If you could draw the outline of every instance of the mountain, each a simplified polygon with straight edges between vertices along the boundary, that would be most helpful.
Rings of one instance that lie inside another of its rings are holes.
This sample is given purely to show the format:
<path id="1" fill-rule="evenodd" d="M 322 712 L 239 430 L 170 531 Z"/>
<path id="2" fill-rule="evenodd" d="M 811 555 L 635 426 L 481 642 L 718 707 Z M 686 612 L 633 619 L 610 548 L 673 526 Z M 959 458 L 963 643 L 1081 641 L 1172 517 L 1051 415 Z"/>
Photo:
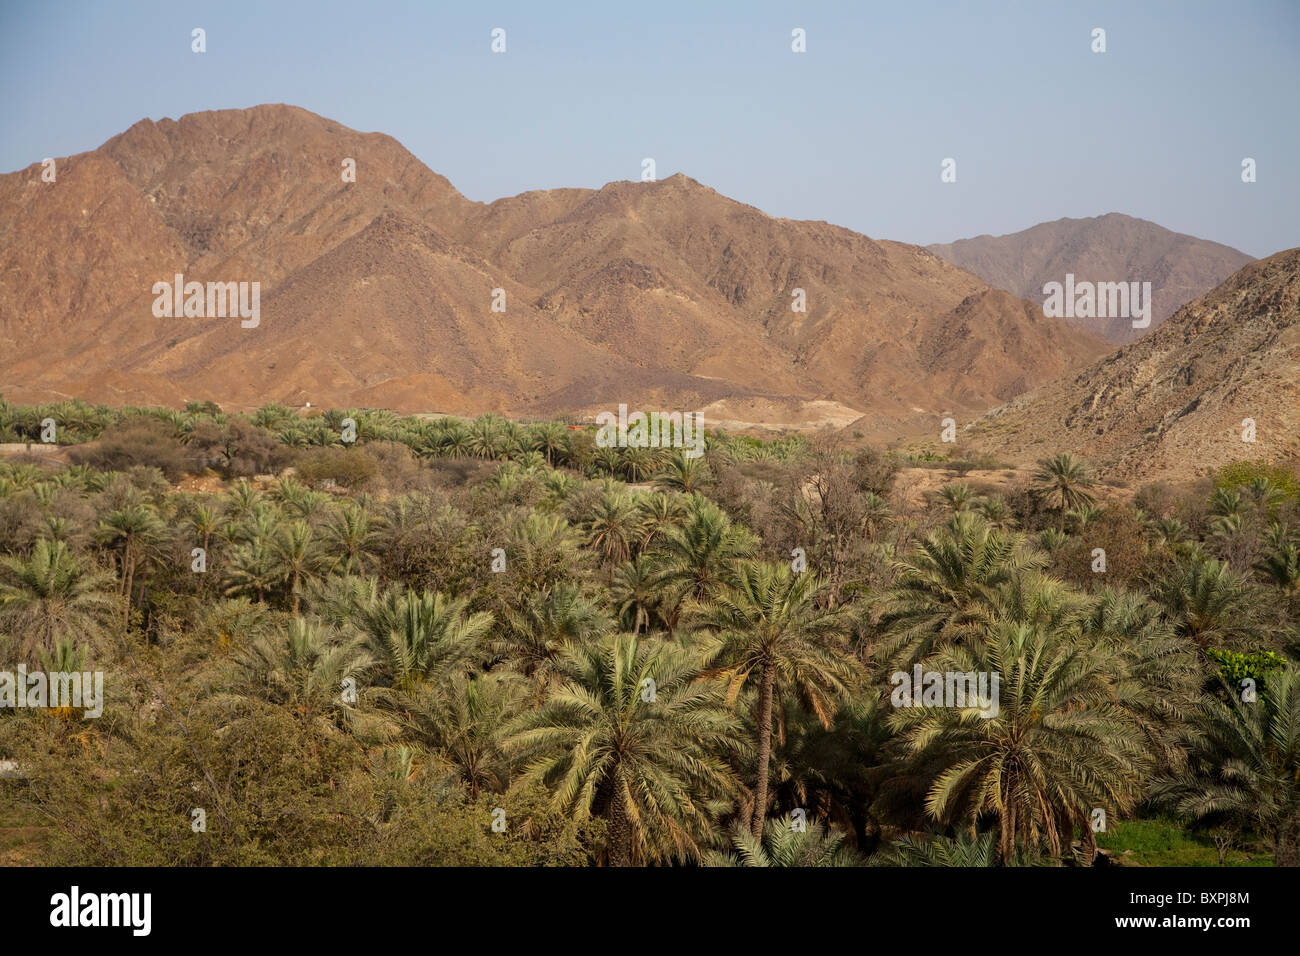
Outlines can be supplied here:
<path id="1" fill-rule="evenodd" d="M 942 258 L 975 274 L 994 287 L 1041 304 L 1046 297 L 1042 289 L 1048 282 L 1064 282 L 1068 272 L 1078 281 L 1101 282 L 1151 282 L 1152 304 L 1151 329 L 1161 324 L 1181 306 L 1210 290 L 1254 259 L 1224 245 L 1167 230 L 1157 224 L 1115 213 L 1098 217 L 1042 223 L 1024 231 L 997 237 L 986 235 L 926 247 Z M 1133 329 L 1130 317 L 1071 320 L 1119 345 L 1133 340 L 1150 330 Z"/>
<path id="2" fill-rule="evenodd" d="M 1300 456 L 1300 248 L 1251 263 L 1206 295 L 1185 306 L 1153 333 L 1079 372 L 1021 396 L 979 418 L 958 439 L 1023 462 L 1065 450 L 1081 456 L 1114 475 L 1143 481 L 1192 478 L 1238 459 L 1281 461 Z M 1247 418 L 1254 423 L 1254 442 L 1243 441 Z"/>
<path id="3" fill-rule="evenodd" d="M 78 396 L 101 402 L 174 404 L 205 398 L 244 409 L 273 401 L 463 413 L 560 414 L 629 406 L 704 410 L 706 419 L 799 424 L 864 420 L 872 433 L 943 413 L 973 414 L 1103 354 L 1106 344 L 913 245 L 876 240 L 830 224 L 772 218 L 679 174 L 663 181 L 531 192 L 487 204 L 471 202 L 387 135 L 358 132 L 297 107 L 275 105 L 141 121 L 92 152 L 57 160 L 55 183 L 42 182 L 40 164 L 0 177 L 0 392 L 15 402 Z M 260 282 L 260 323 L 245 329 L 237 318 L 155 318 L 153 285 L 179 274 L 191 282 Z M 355 160 L 355 181 L 341 175 L 348 159 Z M 791 310 L 801 289 L 807 311 Z"/>

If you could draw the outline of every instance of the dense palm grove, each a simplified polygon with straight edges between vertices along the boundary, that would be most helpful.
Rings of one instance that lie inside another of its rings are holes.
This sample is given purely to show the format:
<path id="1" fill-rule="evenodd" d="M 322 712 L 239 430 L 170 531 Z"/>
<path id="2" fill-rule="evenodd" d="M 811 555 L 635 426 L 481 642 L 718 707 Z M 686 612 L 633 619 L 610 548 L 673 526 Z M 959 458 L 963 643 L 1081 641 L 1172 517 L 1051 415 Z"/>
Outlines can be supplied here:
<path id="1" fill-rule="evenodd" d="M 767 441 L 711 433 L 703 458 L 669 450 L 598 448 L 591 428 L 352 411 L 304 412 L 273 405 L 240 417 L 203 402 L 181 411 L 104 408 L 73 402 L 33 409 L 0 404 L 0 441 L 33 443 L 0 466 L 0 667 L 104 671 L 107 703 L 95 721 L 74 710 L 0 709 L 0 810 L 34 832 L 18 859 L 53 864 L 782 865 L 1085 865 L 1098 861 L 1097 810 L 1111 830 L 1127 821 L 1160 818 L 1287 866 L 1300 857 L 1300 485 L 1294 468 L 1239 464 L 1194 487 L 1107 488 L 1071 456 L 1057 456 L 1001 493 L 958 478 L 920 502 L 903 487 L 899 467 L 926 463 L 828 437 Z M 920 664 L 925 670 L 999 673 L 999 712 L 986 719 L 971 707 L 893 707 L 890 674 Z M 48 461 L 36 446 L 52 420 L 72 463 Z"/>

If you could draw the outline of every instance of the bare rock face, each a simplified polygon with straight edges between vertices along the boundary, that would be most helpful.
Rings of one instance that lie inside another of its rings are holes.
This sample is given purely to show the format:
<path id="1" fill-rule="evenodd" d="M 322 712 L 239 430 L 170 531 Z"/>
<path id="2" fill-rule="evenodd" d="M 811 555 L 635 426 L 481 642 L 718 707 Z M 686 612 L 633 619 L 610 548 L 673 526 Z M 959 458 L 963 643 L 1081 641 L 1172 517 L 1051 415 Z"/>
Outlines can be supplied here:
<path id="1" fill-rule="evenodd" d="M 1181 306 L 1205 293 L 1254 259 L 1224 245 L 1167 230 L 1148 221 L 1113 213 L 1101 217 L 1057 220 L 1016 233 L 997 237 L 988 235 L 928 246 L 929 250 L 996 287 L 1041 304 L 1045 298 L 1043 287 L 1050 282 L 1064 282 L 1067 273 L 1087 282 L 1151 282 L 1153 304 L 1150 328 L 1134 329 L 1129 317 L 1082 318 L 1069 320 L 1115 344 L 1127 343 L 1157 327 Z"/>
<path id="2" fill-rule="evenodd" d="M 294 106 L 270 105 L 140 122 L 94 151 L 57 161 L 56 182 L 42 182 L 40 164 L 0 177 L 0 389 L 12 401 L 42 401 L 76 395 L 93 401 L 172 404 L 208 398 L 239 409 L 275 401 L 464 413 L 551 414 L 642 403 L 643 407 L 778 409 L 783 424 L 863 418 L 863 430 L 876 434 L 949 412 L 971 415 L 1103 354 L 1103 342 L 915 246 L 877 240 L 824 223 L 775 219 L 680 175 L 658 182 L 532 192 L 486 204 L 470 202 L 387 135 L 358 132 Z M 254 329 L 220 317 L 154 317 L 152 287 L 179 274 L 189 282 L 260 282 L 260 321 Z"/>
<path id="3" fill-rule="evenodd" d="M 967 434 L 983 446 L 1022 460 L 1063 451 L 1083 455 L 1117 476 L 1146 480 L 1192 478 L 1236 460 L 1285 461 L 1300 456 L 1300 248 L 1251 263 L 1206 295 L 1183 307 L 1155 332 L 1074 375 L 1068 375 L 989 412 L 972 425 Z"/>

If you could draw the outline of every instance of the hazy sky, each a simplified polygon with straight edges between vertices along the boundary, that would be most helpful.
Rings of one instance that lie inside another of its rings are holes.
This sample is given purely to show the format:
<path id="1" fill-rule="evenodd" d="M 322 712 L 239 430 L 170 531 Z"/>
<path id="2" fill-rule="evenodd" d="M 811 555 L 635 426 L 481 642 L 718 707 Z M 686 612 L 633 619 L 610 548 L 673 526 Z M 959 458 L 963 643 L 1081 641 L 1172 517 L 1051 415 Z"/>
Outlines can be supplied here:
<path id="1" fill-rule="evenodd" d="M 639 179 L 643 157 L 654 157 L 660 179 L 679 171 L 775 216 L 827 220 L 877 237 L 920 243 L 1016 231 L 1042 221 L 1123 212 L 1262 256 L 1300 245 L 1300 2 L 891 2 L 589 2 L 341 3 L 211 2 L 20 3 L 0 0 L 0 171 L 91 149 L 139 120 L 278 101 L 298 105 L 357 129 L 389 133 L 471 199 L 487 201 L 526 190 Z M 957 183 L 940 183 L 940 162 L 957 159 Z M 1256 159 L 1258 182 L 1241 183 L 1242 157 Z M 206 29 L 207 53 L 190 52 L 193 27 Z M 490 32 L 504 27 L 508 52 L 492 54 Z M 791 52 L 791 30 L 806 29 L 807 53 Z M 1091 52 L 1091 31 L 1105 28 L 1107 53 Z"/>

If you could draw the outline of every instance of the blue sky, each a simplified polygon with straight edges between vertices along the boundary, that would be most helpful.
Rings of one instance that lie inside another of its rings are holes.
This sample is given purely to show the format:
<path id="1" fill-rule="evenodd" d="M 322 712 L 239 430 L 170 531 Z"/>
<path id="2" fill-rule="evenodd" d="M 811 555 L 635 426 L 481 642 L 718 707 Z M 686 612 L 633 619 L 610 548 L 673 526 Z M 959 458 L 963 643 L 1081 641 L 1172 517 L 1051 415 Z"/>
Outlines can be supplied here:
<path id="1" fill-rule="evenodd" d="M 1300 245 L 1300 2 L 898 2 L 406 3 L 147 2 L 34 4 L 0 0 L 0 171 L 90 149 L 141 119 L 277 101 L 299 105 L 358 129 L 390 133 L 471 199 L 487 201 L 529 189 L 582 186 L 639 178 L 642 157 L 654 157 L 660 179 L 678 171 L 776 216 L 827 220 L 876 237 L 923 243 L 1015 231 L 1043 221 L 1121 211 L 1261 256 Z M 1247 155 L 1258 162 L 1258 182 L 1242 184 L 1239 165 Z M 807 53 L 791 53 L 790 33 L 797 26 L 807 31 Z M 207 53 L 190 52 L 190 30 L 207 30 Z M 940 162 L 957 159 L 957 183 L 940 183 Z M 490 52 L 492 28 L 506 29 L 507 53 Z M 1106 29 L 1107 53 L 1090 51 L 1092 28 Z"/>

